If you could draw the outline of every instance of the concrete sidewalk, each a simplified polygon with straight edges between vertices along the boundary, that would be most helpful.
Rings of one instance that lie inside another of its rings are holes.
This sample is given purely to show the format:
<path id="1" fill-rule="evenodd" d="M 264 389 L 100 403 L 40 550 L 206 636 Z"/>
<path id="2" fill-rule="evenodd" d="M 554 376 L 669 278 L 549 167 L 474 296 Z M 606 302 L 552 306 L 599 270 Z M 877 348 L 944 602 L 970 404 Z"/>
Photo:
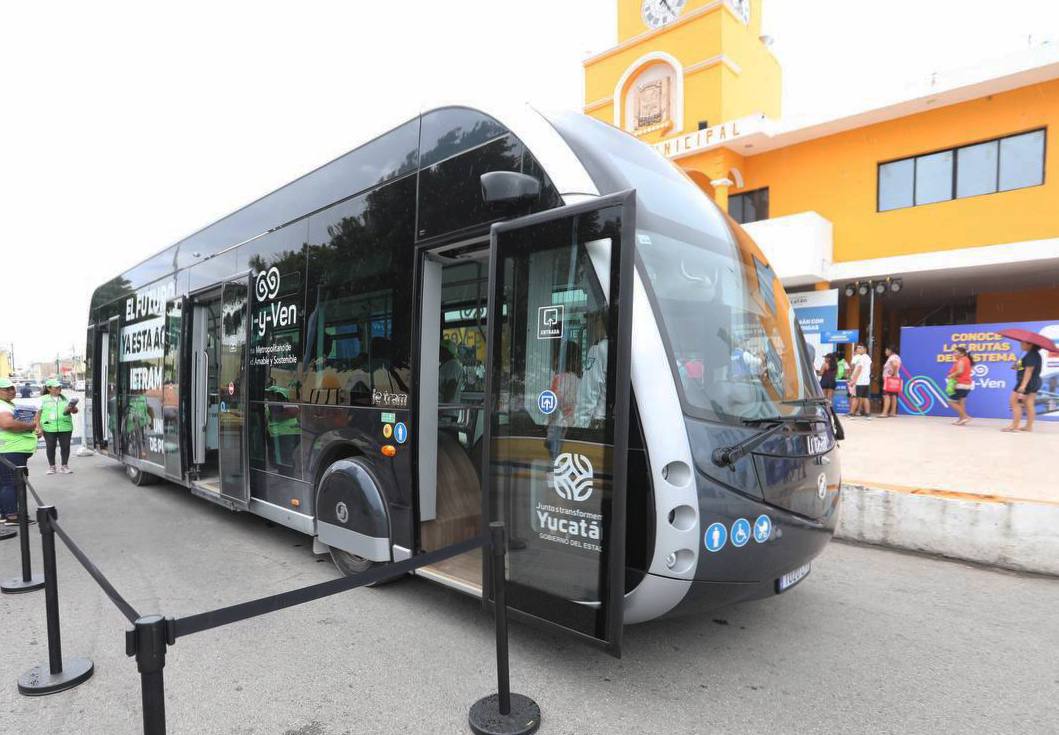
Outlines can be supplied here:
<path id="1" fill-rule="evenodd" d="M 842 445 L 843 481 L 843 509 L 837 535 L 853 540 L 924 552 L 1023 571 L 1059 575 L 1059 482 L 1054 467 L 1059 445 L 1059 423 L 1038 421 L 1032 433 L 999 431 L 1009 422 L 1001 420 L 977 420 L 964 427 L 953 426 L 950 418 L 900 416 L 895 418 L 844 420 L 846 439 Z"/>

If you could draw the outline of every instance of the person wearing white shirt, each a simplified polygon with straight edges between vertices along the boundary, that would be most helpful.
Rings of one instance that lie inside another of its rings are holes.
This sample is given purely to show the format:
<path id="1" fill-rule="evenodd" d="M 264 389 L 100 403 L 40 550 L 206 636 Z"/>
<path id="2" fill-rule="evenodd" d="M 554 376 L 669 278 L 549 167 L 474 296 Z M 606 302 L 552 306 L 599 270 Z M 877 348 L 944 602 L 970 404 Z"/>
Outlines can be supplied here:
<path id="1" fill-rule="evenodd" d="M 869 393 L 872 361 L 863 344 L 856 344 L 855 354 L 851 362 L 851 373 L 848 379 L 850 394 L 850 417 L 857 417 L 859 408 L 861 414 L 867 418 L 871 417 Z"/>

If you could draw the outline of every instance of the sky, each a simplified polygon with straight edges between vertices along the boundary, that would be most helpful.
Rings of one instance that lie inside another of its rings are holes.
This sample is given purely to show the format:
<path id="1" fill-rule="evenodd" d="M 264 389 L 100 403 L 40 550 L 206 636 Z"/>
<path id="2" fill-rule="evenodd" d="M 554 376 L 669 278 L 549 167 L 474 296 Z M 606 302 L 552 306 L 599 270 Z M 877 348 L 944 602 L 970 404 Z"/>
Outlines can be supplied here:
<path id="1" fill-rule="evenodd" d="M 0 350 L 14 349 L 18 366 L 83 350 L 88 301 L 94 287 L 151 254 L 431 106 L 453 100 L 526 101 L 544 110 L 579 109 L 583 102 L 583 59 L 616 43 L 616 0 L 405 0 L 401 2 L 197 2 L 59 2 L 6 4 L 0 16 L 0 214 L 4 277 L 0 282 Z M 1008 5 L 986 0 L 766 0 L 763 21 L 784 69 L 784 115 L 871 105 L 934 71 L 966 67 L 1044 42 L 1059 43 L 1059 2 L 1026 0 Z"/>

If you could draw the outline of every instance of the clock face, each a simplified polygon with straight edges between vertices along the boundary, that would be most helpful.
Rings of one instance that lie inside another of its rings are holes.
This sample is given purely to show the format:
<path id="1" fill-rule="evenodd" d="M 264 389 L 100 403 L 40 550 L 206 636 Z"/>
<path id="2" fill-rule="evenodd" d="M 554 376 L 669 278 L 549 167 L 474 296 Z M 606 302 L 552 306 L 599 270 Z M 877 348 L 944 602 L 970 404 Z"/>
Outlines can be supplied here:
<path id="1" fill-rule="evenodd" d="M 659 28 L 675 20 L 683 10 L 687 0 L 643 0 L 641 10 L 643 21 L 649 28 Z"/>

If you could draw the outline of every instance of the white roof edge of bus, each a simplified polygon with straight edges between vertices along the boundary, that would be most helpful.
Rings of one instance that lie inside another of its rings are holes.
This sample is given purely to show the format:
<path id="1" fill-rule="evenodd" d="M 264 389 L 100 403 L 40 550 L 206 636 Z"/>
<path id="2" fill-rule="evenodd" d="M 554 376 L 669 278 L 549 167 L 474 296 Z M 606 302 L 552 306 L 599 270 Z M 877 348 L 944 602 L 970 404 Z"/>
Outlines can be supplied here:
<path id="1" fill-rule="evenodd" d="M 519 138 L 539 162 L 566 204 L 571 204 L 582 199 L 583 195 L 598 196 L 600 192 L 581 162 L 551 124 L 545 114 L 528 103 L 496 102 L 448 98 L 434 100 L 421 106 L 421 115 L 443 107 L 464 107 L 479 111 L 494 118 Z"/>
<path id="2" fill-rule="evenodd" d="M 215 220 L 172 243 L 128 266 L 115 277 L 119 277 L 124 274 L 184 242 L 235 213 L 244 209 L 288 185 L 311 174 L 420 115 L 445 107 L 465 107 L 477 110 L 495 118 L 522 140 L 541 164 L 562 197 L 565 204 L 573 204 L 589 196 L 599 196 L 598 189 L 580 161 L 543 114 L 527 103 L 516 105 L 505 103 L 482 104 L 474 101 L 446 99 L 430 105 L 421 105 L 419 112 L 395 113 L 390 117 L 400 120 L 345 152 Z M 212 255 L 227 251 L 241 243 L 234 243 Z M 258 233 L 245 241 L 258 237 L 263 233 Z"/>

